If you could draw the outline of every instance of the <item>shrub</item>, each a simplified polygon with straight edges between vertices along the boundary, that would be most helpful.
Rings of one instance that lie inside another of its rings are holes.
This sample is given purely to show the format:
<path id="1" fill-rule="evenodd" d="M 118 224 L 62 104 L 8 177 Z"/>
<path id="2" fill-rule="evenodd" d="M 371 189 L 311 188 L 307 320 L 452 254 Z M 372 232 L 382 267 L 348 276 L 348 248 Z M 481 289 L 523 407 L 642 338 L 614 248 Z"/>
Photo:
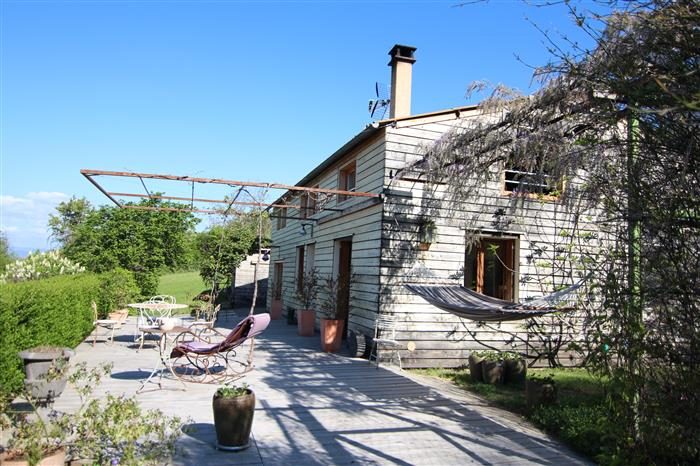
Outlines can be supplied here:
<path id="1" fill-rule="evenodd" d="M 6 265 L 5 271 L 0 277 L 0 283 L 13 282 L 18 282 L 43 278 L 48 278 L 60 275 L 67 275 L 81 273 L 85 271 L 84 267 L 62 256 L 60 252 L 56 251 L 50 251 L 48 252 L 34 252 L 29 254 L 26 258 L 15 261 Z"/>
<path id="2" fill-rule="evenodd" d="M 107 312 L 126 307 L 127 304 L 137 299 L 140 295 L 140 291 L 133 274 L 125 269 L 118 268 L 100 275 L 100 285 L 99 308 Z"/>
<path id="3" fill-rule="evenodd" d="M 134 289 L 133 282 L 126 271 L 115 271 L 101 276 L 89 273 L 67 276 L 59 276 L 46 279 L 4 284 L 0 285 L 0 364 L 0 396 L 11 395 L 21 389 L 24 376 L 22 364 L 17 352 L 36 346 L 59 346 L 74 347 L 93 331 L 93 315 L 90 302 L 96 301 L 100 309 L 111 309 L 111 303 L 127 301 L 129 295 Z"/>

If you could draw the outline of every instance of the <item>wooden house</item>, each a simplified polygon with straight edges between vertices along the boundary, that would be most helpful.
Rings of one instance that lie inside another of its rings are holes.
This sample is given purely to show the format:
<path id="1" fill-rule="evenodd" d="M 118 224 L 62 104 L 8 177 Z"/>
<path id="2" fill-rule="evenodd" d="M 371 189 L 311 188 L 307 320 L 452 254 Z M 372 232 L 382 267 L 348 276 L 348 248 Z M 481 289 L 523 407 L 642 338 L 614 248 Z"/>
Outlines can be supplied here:
<path id="1" fill-rule="evenodd" d="M 272 208 L 272 241 L 269 298 L 280 295 L 286 309 L 299 309 L 295 292 L 305 271 L 313 267 L 324 277 L 331 275 L 346 280 L 353 273 L 349 299 L 343 311 L 347 318 L 345 333 L 352 338 L 372 335 L 378 312 L 398 315 L 397 338 L 406 344 L 402 354 L 405 367 L 456 366 L 464 364 L 471 351 L 487 347 L 508 348 L 516 344 L 512 335 L 526 336 L 523 324 L 518 322 L 484 327 L 433 307 L 403 287 L 407 283 L 455 280 L 482 293 L 503 299 L 516 301 L 550 292 L 559 272 L 550 264 L 545 264 L 542 256 L 556 251 L 566 240 L 572 221 L 558 204 L 554 195 L 512 202 L 519 182 L 512 167 L 493 167 L 503 172 L 500 181 L 484 187 L 482 199 L 447 208 L 442 202 L 442 186 L 427 186 L 422 178 L 396 174 L 423 156 L 427 147 L 447 132 L 474 118 L 485 118 L 477 106 L 468 106 L 415 115 L 410 113 L 411 77 L 415 48 L 397 45 L 391 49 L 392 90 L 389 118 L 369 125 L 301 179 L 298 186 L 376 193 L 379 197 L 371 198 L 288 193 L 278 201 L 298 208 Z M 538 278 L 549 277 L 547 284 Z"/>

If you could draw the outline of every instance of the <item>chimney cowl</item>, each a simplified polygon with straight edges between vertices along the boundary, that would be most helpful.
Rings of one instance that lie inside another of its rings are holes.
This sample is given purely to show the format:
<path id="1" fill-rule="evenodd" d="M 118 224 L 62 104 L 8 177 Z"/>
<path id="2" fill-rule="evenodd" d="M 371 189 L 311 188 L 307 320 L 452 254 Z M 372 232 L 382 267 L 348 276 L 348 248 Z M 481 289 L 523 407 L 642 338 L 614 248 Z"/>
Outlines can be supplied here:
<path id="1" fill-rule="evenodd" d="M 389 52 L 391 59 L 388 65 L 390 66 L 396 61 L 401 61 L 411 63 L 415 63 L 416 59 L 415 60 L 414 54 L 417 49 L 416 47 L 406 45 L 396 44 Z"/>

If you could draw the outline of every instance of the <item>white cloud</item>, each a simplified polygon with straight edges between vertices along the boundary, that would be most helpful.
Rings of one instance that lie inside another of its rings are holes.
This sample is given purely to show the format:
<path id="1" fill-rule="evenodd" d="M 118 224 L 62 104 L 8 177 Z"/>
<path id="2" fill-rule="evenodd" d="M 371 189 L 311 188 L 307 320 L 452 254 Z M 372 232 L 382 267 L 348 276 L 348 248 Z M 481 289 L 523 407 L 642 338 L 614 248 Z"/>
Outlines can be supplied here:
<path id="1" fill-rule="evenodd" d="M 47 223 L 49 214 L 55 213 L 55 208 L 59 203 L 70 199 L 69 195 L 59 192 L 30 192 L 23 196 L 0 195 L 0 229 L 7 235 L 11 249 L 18 250 L 45 249 L 51 247 Z"/>

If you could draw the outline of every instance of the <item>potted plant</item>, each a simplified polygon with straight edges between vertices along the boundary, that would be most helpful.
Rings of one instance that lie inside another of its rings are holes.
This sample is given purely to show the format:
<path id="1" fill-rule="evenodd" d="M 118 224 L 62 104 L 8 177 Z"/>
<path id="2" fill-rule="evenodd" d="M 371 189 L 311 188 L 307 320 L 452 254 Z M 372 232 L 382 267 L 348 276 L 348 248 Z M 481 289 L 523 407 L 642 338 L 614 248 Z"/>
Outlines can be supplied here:
<path id="1" fill-rule="evenodd" d="M 239 386 L 225 386 L 218 389 L 215 393 L 213 399 L 213 405 L 214 421 L 217 439 L 216 447 L 221 450 L 236 451 L 250 447 L 250 436 L 255 409 L 255 394 L 245 383 Z"/>
<path id="2" fill-rule="evenodd" d="M 552 375 L 538 375 L 529 376 L 526 381 L 526 399 L 528 408 L 532 409 L 541 405 L 547 405 L 556 403 L 557 399 L 557 390 L 555 382 Z"/>
<path id="3" fill-rule="evenodd" d="M 503 384 L 503 379 L 504 367 L 501 353 L 497 351 L 485 351 L 480 354 L 483 358 L 482 365 L 482 373 L 484 382 L 491 384 Z"/>
<path id="4" fill-rule="evenodd" d="M 503 352 L 502 357 L 504 361 L 504 382 L 508 384 L 517 384 L 521 385 L 525 383 L 527 371 L 527 364 L 520 354 L 513 352 Z"/>
<path id="5" fill-rule="evenodd" d="M 136 399 L 109 395 L 103 400 L 92 399 L 91 394 L 103 376 L 111 372 L 111 364 L 89 369 L 84 362 L 75 366 L 67 381 L 80 396 L 81 403 L 77 411 L 70 413 L 59 413 L 54 410 L 41 411 L 35 400 L 27 390 L 22 395 L 33 409 L 33 412 L 15 412 L 3 406 L 1 411 L 9 415 L 0 417 L 0 428 L 11 433 L 6 450 L 0 457 L 2 465 L 19 465 L 63 466 L 68 457 L 71 465 L 84 464 L 141 464 L 148 462 L 163 464 L 170 461 L 175 447 L 175 441 L 180 434 L 182 422 L 177 418 L 170 418 L 157 410 L 145 411 L 141 410 Z"/>
<path id="6" fill-rule="evenodd" d="M 297 310 L 296 314 L 298 326 L 298 333 L 302 336 L 313 336 L 315 324 L 315 313 L 313 309 L 313 305 L 316 299 L 318 292 L 318 274 L 315 268 L 312 268 L 303 274 L 296 290 L 296 299 L 300 302 L 301 308 Z"/>
<path id="7" fill-rule="evenodd" d="M 19 352 L 19 356 L 23 360 L 25 375 L 25 387 L 34 400 L 40 403 L 49 403 L 60 395 L 66 387 L 68 362 L 75 354 L 73 350 L 69 348 L 53 346 L 39 346 Z"/>
<path id="8" fill-rule="evenodd" d="M 329 276 L 325 278 L 323 283 L 324 299 L 321 307 L 322 317 L 320 320 L 321 344 L 323 351 L 328 352 L 337 352 L 341 347 L 345 321 L 339 314 L 339 298 L 346 290 L 343 288 L 351 286 L 354 277 L 351 272 L 349 280 L 344 285 L 338 277 Z"/>
<path id="9" fill-rule="evenodd" d="M 482 363 L 483 365 L 484 358 L 481 351 L 475 351 L 470 353 L 468 360 L 469 364 L 470 377 L 473 382 L 479 382 L 483 383 L 484 381 Z"/>

